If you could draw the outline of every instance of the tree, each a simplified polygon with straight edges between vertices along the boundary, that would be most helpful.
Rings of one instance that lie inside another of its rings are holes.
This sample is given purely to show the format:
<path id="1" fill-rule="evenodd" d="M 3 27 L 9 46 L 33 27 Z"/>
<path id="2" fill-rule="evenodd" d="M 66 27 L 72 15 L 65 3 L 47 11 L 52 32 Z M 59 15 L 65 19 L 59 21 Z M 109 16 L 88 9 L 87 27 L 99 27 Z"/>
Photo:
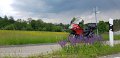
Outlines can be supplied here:
<path id="1" fill-rule="evenodd" d="M 12 24 L 15 22 L 13 17 L 11 15 L 9 18 L 9 22 Z"/>
<path id="2" fill-rule="evenodd" d="M 8 17 L 5 15 L 3 19 L 6 20 L 8 20 Z"/>
<path id="3" fill-rule="evenodd" d="M 60 32 L 64 30 L 66 30 L 64 31 L 68 30 L 68 26 L 70 25 L 66 24 L 66 25 L 61 23 L 59 24 L 47 23 L 43 21 L 41 20 L 43 19 L 33 20 L 32 18 L 28 18 L 28 21 L 23 20 L 21 19 L 17 19 L 15 22 L 14 17 L 10 16 L 9 19 L 6 15 L 2 18 L 1 16 L 0 19 L 0 29 L 11 30 L 28 30 L 41 31 L 51 31 Z"/>
<path id="4" fill-rule="evenodd" d="M 15 28 L 14 24 L 11 24 L 6 26 L 3 28 L 6 30 L 15 30 Z"/>
<path id="5" fill-rule="evenodd" d="M 1 20 L 4 18 L 0 17 L 0 21 Z"/>
<path id="6" fill-rule="evenodd" d="M 120 29 L 120 19 L 116 19 L 113 21 L 113 25 L 114 31 L 119 31 Z"/>
<path id="7" fill-rule="evenodd" d="M 10 24 L 8 20 L 8 18 L 5 14 L 4 18 L 1 18 L 0 25 L 0 29 L 4 29 L 4 27 Z"/>
<path id="8" fill-rule="evenodd" d="M 33 20 L 30 22 L 32 29 L 36 30 L 36 22 L 37 21 Z"/>
<path id="9" fill-rule="evenodd" d="M 99 33 L 102 33 L 106 32 L 107 28 L 107 24 L 103 21 L 100 21 L 98 24 L 98 29 Z"/>

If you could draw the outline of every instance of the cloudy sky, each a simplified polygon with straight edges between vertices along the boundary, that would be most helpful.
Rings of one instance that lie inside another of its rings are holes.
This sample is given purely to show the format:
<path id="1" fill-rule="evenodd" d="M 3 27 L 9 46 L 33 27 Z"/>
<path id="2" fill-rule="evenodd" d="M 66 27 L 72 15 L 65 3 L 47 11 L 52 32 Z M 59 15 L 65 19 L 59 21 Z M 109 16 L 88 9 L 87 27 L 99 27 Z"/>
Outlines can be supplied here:
<path id="1" fill-rule="evenodd" d="M 109 18 L 111 18 L 115 19 L 120 18 L 120 0 L 0 0 L 0 16 L 2 16 L 6 15 L 15 17 L 15 19 L 22 18 L 22 19 L 26 19 L 30 17 L 35 19 L 39 18 L 46 22 L 61 23 L 61 22 L 64 23 L 69 23 L 72 18 L 75 17 L 82 17 L 84 19 L 85 23 L 91 22 L 95 22 L 94 15 L 94 9 L 96 6 L 99 12 L 99 14 L 97 14 L 98 20 L 101 20 L 108 21 Z"/>

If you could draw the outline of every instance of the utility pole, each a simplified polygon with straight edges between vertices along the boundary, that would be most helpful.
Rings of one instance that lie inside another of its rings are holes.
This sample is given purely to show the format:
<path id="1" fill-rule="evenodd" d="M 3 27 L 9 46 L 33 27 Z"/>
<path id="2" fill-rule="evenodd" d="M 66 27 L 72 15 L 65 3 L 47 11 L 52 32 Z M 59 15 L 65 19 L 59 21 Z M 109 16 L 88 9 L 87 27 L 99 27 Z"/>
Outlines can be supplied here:
<path id="1" fill-rule="evenodd" d="M 97 36 L 99 34 L 98 31 L 98 22 L 97 15 L 98 13 L 97 8 L 96 6 L 94 10 L 96 23 L 97 31 Z"/>

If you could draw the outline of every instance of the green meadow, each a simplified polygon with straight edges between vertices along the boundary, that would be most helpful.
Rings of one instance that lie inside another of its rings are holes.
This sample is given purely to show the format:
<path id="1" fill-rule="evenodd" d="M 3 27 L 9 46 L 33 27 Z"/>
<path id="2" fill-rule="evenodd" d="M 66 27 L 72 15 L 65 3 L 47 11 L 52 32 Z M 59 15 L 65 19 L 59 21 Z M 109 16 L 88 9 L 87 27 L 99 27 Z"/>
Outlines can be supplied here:
<path id="1" fill-rule="evenodd" d="M 109 40 L 109 33 L 106 33 L 102 34 L 103 41 L 104 40 Z M 114 40 L 120 40 L 120 35 L 114 35 Z"/>
<path id="2" fill-rule="evenodd" d="M 54 43 L 59 41 L 60 40 L 66 39 L 68 35 L 68 33 L 64 32 L 52 32 L 38 31 L 20 31 L 6 30 L 0 30 L 0 45 L 15 45 L 28 44 L 32 44 L 47 43 Z"/>
<path id="3" fill-rule="evenodd" d="M 48 43 L 55 43 L 59 41 L 60 40 L 67 39 L 69 33 L 65 32 L 54 32 L 40 31 L 23 31 L 9 30 L 0 30 L 0 45 L 14 45 L 29 44 L 33 44 Z M 102 34 L 103 39 L 105 40 L 109 40 L 109 36 L 108 33 L 103 33 L 105 34 Z M 117 40 L 119 40 L 120 39 L 120 35 L 114 35 L 114 39 Z"/>
<path id="4" fill-rule="evenodd" d="M 59 41 L 60 40 L 68 39 L 67 38 L 69 33 L 63 32 L 53 32 L 37 31 L 24 31 L 8 30 L 0 30 L 0 46 L 5 45 L 15 45 L 30 44 L 34 44 L 49 43 L 55 43 Z M 83 45 L 85 44 L 79 45 L 79 44 L 76 46 L 71 46 L 69 45 L 65 47 L 58 51 L 52 51 L 54 52 L 46 55 L 45 55 L 39 54 L 41 55 L 31 56 L 27 57 L 30 58 L 51 58 L 49 57 L 54 58 L 97 58 L 101 56 L 106 55 L 118 53 L 120 52 L 120 44 L 115 45 L 114 47 L 110 47 L 110 46 L 98 43 L 97 43 L 93 45 Z M 104 40 L 108 40 L 109 38 L 109 37 L 108 33 L 104 33 L 103 35 L 102 33 L 102 36 Z M 119 40 L 120 39 L 120 35 L 114 35 L 115 40 Z M 11 58 L 13 57 L 9 57 L 7 58 Z"/>

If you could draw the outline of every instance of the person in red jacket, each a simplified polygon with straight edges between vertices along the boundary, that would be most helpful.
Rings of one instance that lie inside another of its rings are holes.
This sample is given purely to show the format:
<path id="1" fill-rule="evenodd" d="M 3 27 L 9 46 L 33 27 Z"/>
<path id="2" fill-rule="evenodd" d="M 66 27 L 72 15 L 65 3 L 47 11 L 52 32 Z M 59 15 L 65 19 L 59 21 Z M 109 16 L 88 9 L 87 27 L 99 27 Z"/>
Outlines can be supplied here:
<path id="1" fill-rule="evenodd" d="M 70 24 L 69 29 L 72 30 L 71 34 L 76 35 L 83 35 L 83 30 L 82 26 L 79 25 L 84 22 L 83 21 L 81 18 L 73 18 Z"/>

